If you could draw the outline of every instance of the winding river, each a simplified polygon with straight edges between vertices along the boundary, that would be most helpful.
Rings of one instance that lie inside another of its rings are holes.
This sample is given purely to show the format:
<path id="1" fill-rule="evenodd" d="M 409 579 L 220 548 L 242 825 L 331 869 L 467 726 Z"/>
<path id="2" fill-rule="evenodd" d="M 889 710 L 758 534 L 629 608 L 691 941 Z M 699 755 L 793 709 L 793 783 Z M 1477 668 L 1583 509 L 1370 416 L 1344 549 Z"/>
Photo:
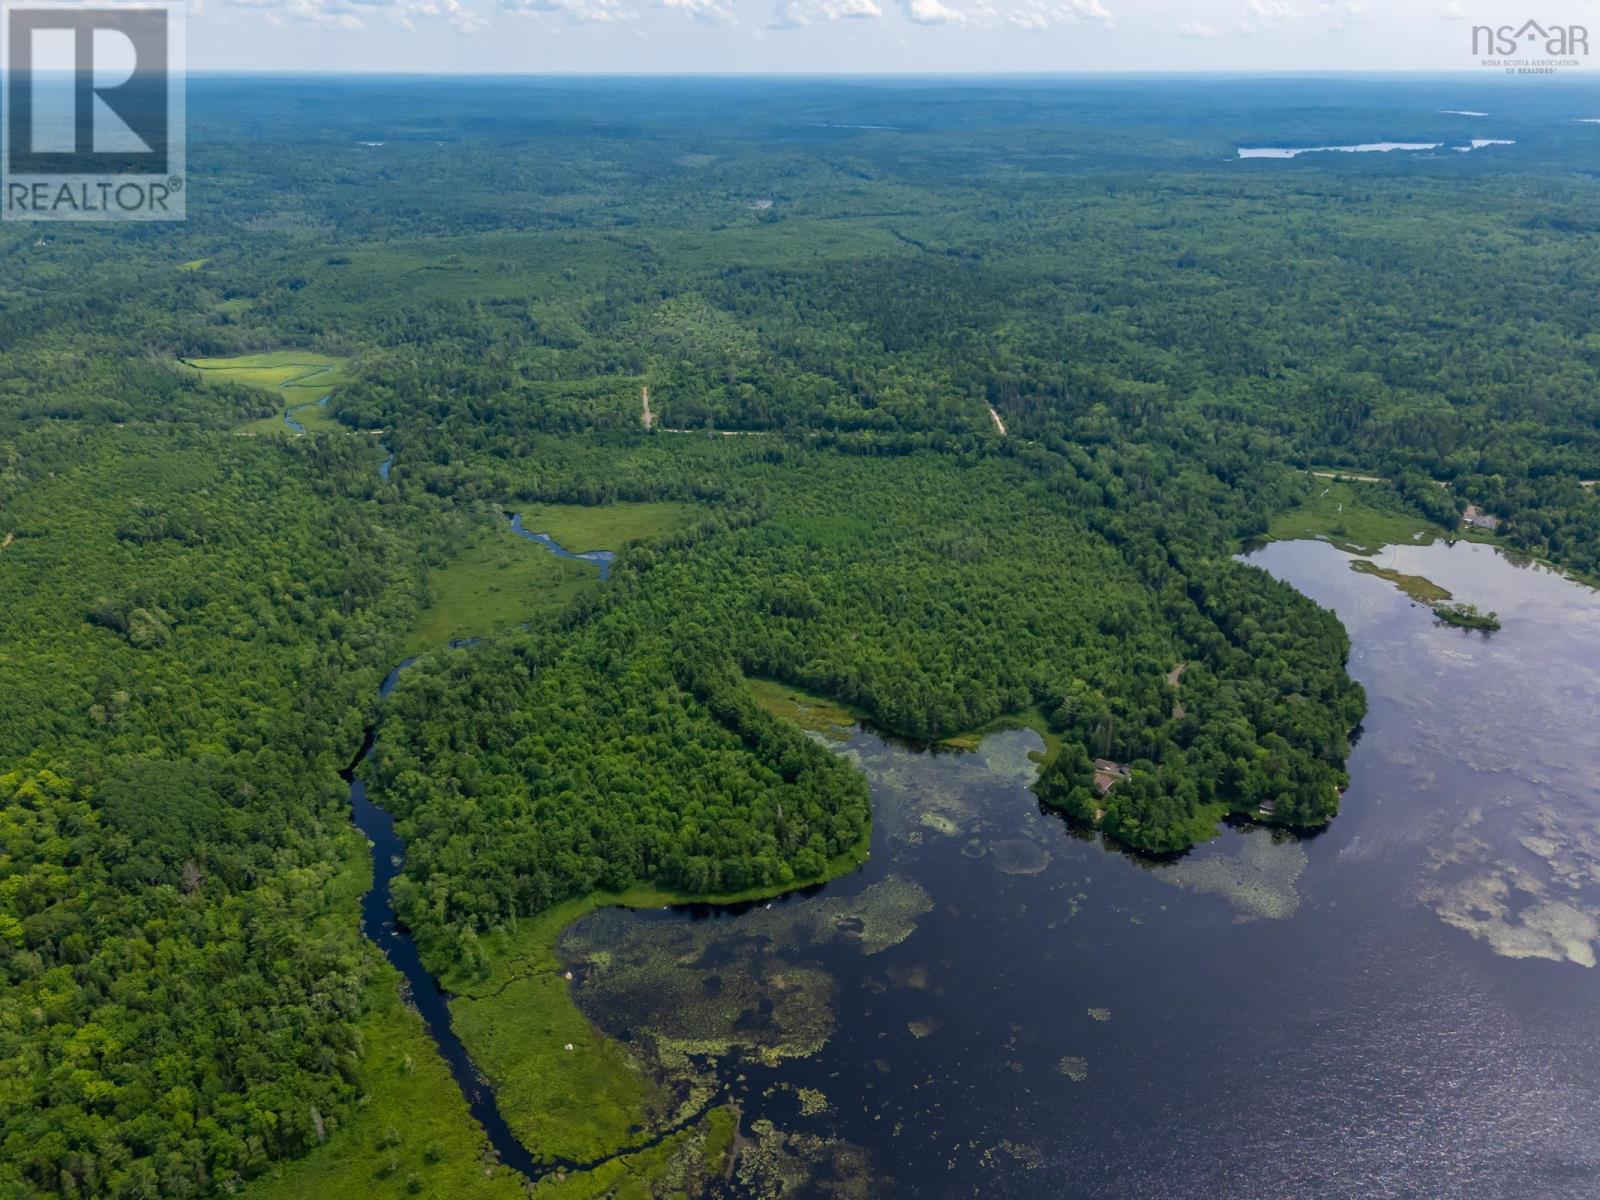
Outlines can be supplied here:
<path id="1" fill-rule="evenodd" d="M 357 773 L 375 746 L 378 729 L 377 721 L 366 732 L 361 750 L 343 776 L 347 783 L 353 821 L 370 843 L 374 883 L 361 902 L 361 927 L 365 936 L 377 946 L 402 976 L 407 997 L 420 1016 L 499 1161 L 533 1180 L 552 1169 L 577 1165 L 568 1163 L 546 1164 L 537 1163 L 512 1132 L 499 1109 L 494 1089 L 478 1070 L 454 1030 L 449 1005 L 450 998 L 424 966 L 414 941 L 396 916 L 391 893 L 393 880 L 403 867 L 405 846 L 396 829 L 394 818 L 367 796 L 367 786 Z M 513 531 L 562 557 L 588 562 L 598 566 L 601 579 L 607 578 L 612 555 L 608 550 L 576 554 L 563 548 L 547 534 L 527 531 L 518 515 L 511 516 Z M 378 690 L 379 704 L 391 694 L 403 672 L 417 660 L 414 656 L 399 663 L 388 675 Z M 395 457 L 387 451 L 378 473 L 386 482 Z M 469 645 L 477 639 L 451 643 L 452 648 Z"/>
<path id="2" fill-rule="evenodd" d="M 307 409 L 327 406 L 331 399 L 331 393 L 316 401 L 289 407 L 284 410 L 283 419 L 292 431 L 302 435 L 305 431 L 305 425 L 295 418 L 294 414 Z M 387 480 L 387 472 L 380 467 L 380 474 Z"/>
<path id="3" fill-rule="evenodd" d="M 549 534 L 530 531 L 524 525 L 520 514 L 511 514 L 510 525 L 513 532 L 523 538 L 541 545 L 559 557 L 591 563 L 599 568 L 600 578 L 603 582 L 608 579 L 614 555 L 613 551 L 599 550 L 575 553 L 560 546 Z"/>
<path id="4" fill-rule="evenodd" d="M 541 1169 L 511 1132 L 499 1110 L 492 1087 L 480 1075 L 454 1031 L 447 996 L 423 965 L 415 943 L 396 917 L 391 894 L 392 881 L 404 864 L 404 843 L 396 831 L 393 817 L 367 797 L 367 786 L 356 771 L 373 750 L 377 731 L 376 723 L 367 732 L 359 755 L 345 774 L 354 822 L 371 845 L 373 884 L 362 900 L 361 929 L 402 975 L 407 997 L 423 1020 L 429 1033 L 500 1161 L 528 1176 L 536 1176 Z M 417 660 L 410 658 L 395 666 L 379 689 L 379 703 L 392 692 L 404 670 Z"/>
<path id="5" fill-rule="evenodd" d="M 1249 560 L 1338 611 L 1353 639 L 1351 667 L 1372 701 L 1341 815 L 1322 835 L 1300 840 L 1260 828 L 1234 828 L 1174 864 L 1141 863 L 1077 836 L 1031 797 L 1033 732 L 993 734 L 974 753 L 928 752 L 860 728 L 838 728 L 831 744 L 866 772 L 876 804 L 872 859 L 860 872 L 809 895 L 736 910 L 601 911 L 572 926 L 560 944 L 581 1009 L 669 1081 L 715 1080 L 740 1103 L 744 1152 L 727 1194 L 773 1195 L 776 1179 L 808 1179 L 793 1195 L 960 1197 L 1585 1198 L 1600 1195 L 1600 978 L 1593 969 L 1600 925 L 1600 595 L 1554 574 L 1470 544 L 1391 547 L 1378 565 L 1427 577 L 1503 618 L 1493 637 L 1443 627 L 1382 578 L 1350 570 L 1351 558 L 1323 542 L 1270 544 Z"/>

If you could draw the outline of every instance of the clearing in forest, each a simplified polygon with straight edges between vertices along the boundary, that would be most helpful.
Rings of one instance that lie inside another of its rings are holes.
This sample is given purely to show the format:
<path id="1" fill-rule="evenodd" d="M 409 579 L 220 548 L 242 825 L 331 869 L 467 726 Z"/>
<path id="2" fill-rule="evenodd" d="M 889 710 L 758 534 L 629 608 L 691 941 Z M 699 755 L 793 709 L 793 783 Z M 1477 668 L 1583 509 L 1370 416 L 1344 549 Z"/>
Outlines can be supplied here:
<path id="1" fill-rule="evenodd" d="M 653 502 L 624 502 L 594 506 L 567 504 L 525 505 L 507 509 L 519 513 L 526 530 L 548 534 L 567 551 L 580 554 L 598 550 L 618 551 L 630 542 L 650 539 L 685 526 L 697 518 L 701 510 L 691 503 L 657 501 Z"/>
<path id="2" fill-rule="evenodd" d="M 1354 482 L 1348 476 L 1342 480 L 1328 480 L 1315 486 L 1311 497 L 1298 507 L 1276 515 L 1270 523 L 1268 536 L 1274 540 L 1324 538 L 1340 548 L 1366 555 L 1392 544 L 1421 544 L 1445 533 L 1420 516 L 1407 512 L 1391 492 L 1364 482 Z"/>
<path id="3" fill-rule="evenodd" d="M 422 610 L 405 643 L 406 653 L 413 654 L 447 645 L 451 641 L 480 637 L 560 611 L 582 593 L 600 585 L 596 565 L 562 557 L 511 531 L 508 520 L 499 519 L 446 565 L 428 571 L 429 606 Z M 549 534 L 561 547 L 574 553 L 613 549 L 686 526 L 699 511 L 690 504 L 662 503 L 620 503 L 602 506 L 534 505 L 518 507 L 525 530 Z"/>
<path id="4" fill-rule="evenodd" d="M 560 609 L 598 583 L 598 573 L 594 565 L 558 556 L 517 535 L 505 523 L 486 532 L 448 564 L 428 571 L 429 606 L 422 610 L 404 645 L 408 655 L 443 646 L 452 641 L 481 637 Z"/>
<path id="5" fill-rule="evenodd" d="M 1308 472 L 1314 477 L 1324 479 L 1338 479 L 1366 483 L 1380 483 L 1385 482 L 1382 478 L 1368 474 L 1360 474 L 1338 469 L 1315 469 Z"/>
<path id="6" fill-rule="evenodd" d="M 759 705 L 773 715 L 789 721 L 809 731 L 819 733 L 833 740 L 847 741 L 858 719 L 858 714 L 840 704 L 779 681 L 755 677 L 746 678 L 746 687 Z"/>
<path id="7" fill-rule="evenodd" d="M 186 358 L 179 361 L 207 380 L 232 382 L 271 391 L 284 397 L 289 405 L 313 402 L 325 395 L 335 386 L 349 381 L 343 373 L 344 359 L 299 349 L 264 353 L 218 358 Z"/>
<path id="8" fill-rule="evenodd" d="M 206 381 L 235 383 L 269 393 L 277 399 L 277 411 L 243 427 L 241 433 L 287 433 L 296 431 L 284 418 L 285 411 L 297 409 L 292 419 L 307 432 L 319 429 L 334 430 L 339 428 L 327 405 L 317 405 L 339 385 L 349 381 L 342 358 L 310 351 L 288 350 L 220 358 L 180 358 L 182 365 Z"/>

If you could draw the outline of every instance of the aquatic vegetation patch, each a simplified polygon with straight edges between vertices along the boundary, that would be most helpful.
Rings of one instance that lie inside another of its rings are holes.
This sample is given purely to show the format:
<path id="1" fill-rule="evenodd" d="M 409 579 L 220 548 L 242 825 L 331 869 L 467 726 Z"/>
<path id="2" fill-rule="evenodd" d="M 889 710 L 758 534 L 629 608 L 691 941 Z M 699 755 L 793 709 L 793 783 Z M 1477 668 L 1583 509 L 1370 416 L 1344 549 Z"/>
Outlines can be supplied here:
<path id="1" fill-rule="evenodd" d="M 910 966 L 890 966 L 886 972 L 887 977 L 894 986 L 923 991 L 931 990 L 932 978 L 929 968 L 924 965 L 918 964 Z"/>
<path id="2" fill-rule="evenodd" d="M 1156 878 L 1186 890 L 1214 894 L 1226 899 L 1245 918 L 1284 919 L 1296 913 L 1300 900 L 1296 884 L 1307 863 L 1305 851 L 1296 841 L 1257 828 L 1240 834 L 1240 847 L 1236 853 L 1193 858 L 1154 868 Z"/>
<path id="3" fill-rule="evenodd" d="M 877 800 L 874 817 L 892 840 L 916 845 L 923 829 L 949 835 L 982 828 L 985 801 L 1001 794 L 996 788 L 1015 788 L 1020 795 L 1037 780 L 1041 765 L 1060 747 L 1053 739 L 1042 736 L 1031 717 L 1025 726 L 1012 725 L 974 738 L 973 751 L 956 754 L 941 751 L 913 756 L 872 752 L 868 758 L 857 751 L 847 751 L 856 766 L 871 775 Z M 1002 722 L 1014 722 L 1022 718 L 1002 718 Z"/>
<path id="4" fill-rule="evenodd" d="M 1050 854 L 1035 842 L 1022 838 L 1001 840 L 992 845 L 989 860 L 1002 873 L 1013 875 L 1029 875 L 1041 873 L 1047 869 L 1052 859 Z"/>
<path id="5" fill-rule="evenodd" d="M 1088 1063 L 1085 1058 L 1078 1056 L 1064 1056 L 1058 1064 L 1058 1071 L 1074 1083 L 1084 1082 L 1088 1077 Z"/>
<path id="6" fill-rule="evenodd" d="M 933 909 L 932 900 L 920 884 L 904 876 L 890 876 L 851 898 L 826 898 L 815 905 L 820 917 L 832 917 L 835 930 L 841 935 L 858 941 L 864 954 L 875 954 L 902 942 L 914 932 L 921 918 Z"/>
<path id="7" fill-rule="evenodd" d="M 740 1058 L 770 1066 L 819 1053 L 835 1033 L 837 985 L 831 973 L 807 957 L 816 947 L 843 942 L 873 955 L 906 939 L 933 905 L 925 891 L 911 880 L 892 876 L 854 895 L 756 907 L 732 919 L 685 922 L 614 908 L 597 911 L 565 928 L 556 953 L 572 974 L 572 1000 L 598 1029 L 590 1037 L 604 1047 L 618 1046 L 603 1035 L 626 1039 L 627 1058 L 647 1065 L 639 1077 L 642 1092 L 659 1096 L 663 1087 L 676 1096 L 676 1117 L 670 1119 L 658 1099 L 638 1122 L 640 1128 L 664 1128 L 692 1113 L 714 1095 L 714 1064 Z M 557 1056 L 563 1074 L 566 1056 Z"/>
<path id="8" fill-rule="evenodd" d="M 1520 813 L 1521 824 L 1534 826 L 1533 830 L 1520 836 L 1519 843 L 1545 864 L 1552 881 L 1573 889 L 1600 884 L 1600 836 L 1591 822 L 1563 814 L 1548 804 Z"/>
<path id="9" fill-rule="evenodd" d="M 1350 560 L 1350 569 L 1359 573 L 1376 576 L 1393 584 L 1412 600 L 1429 605 L 1451 600 L 1453 593 L 1421 576 L 1405 574 L 1390 568 L 1381 567 L 1369 559 L 1357 557 Z"/>
<path id="10" fill-rule="evenodd" d="M 785 960 L 776 951 L 780 943 L 767 932 L 730 923 L 720 929 L 655 921 L 638 921 L 622 910 L 606 910 L 576 924 L 561 941 L 561 952 L 577 969 L 576 1001 L 603 1029 L 631 1037 L 633 1047 L 670 1075 L 681 1078 L 697 1059 L 743 1054 L 768 1064 L 816 1053 L 833 1034 L 834 981 L 819 967 Z M 604 967 L 586 952 L 589 945 L 609 948 Z"/>
<path id="11" fill-rule="evenodd" d="M 802 1115 L 809 1116 L 816 1116 L 827 1111 L 829 1106 L 826 1095 L 819 1090 L 811 1088 L 801 1087 L 795 1089 Z"/>
<path id="12" fill-rule="evenodd" d="M 927 829 L 949 836 L 972 830 L 978 823 L 978 811 L 969 789 L 960 786 L 961 768 L 950 764 L 950 755 L 940 755 L 942 772 L 923 772 L 909 769 L 880 774 L 874 760 L 872 772 L 876 802 L 874 812 L 875 818 L 892 841 L 916 845 Z"/>
<path id="13" fill-rule="evenodd" d="M 861 1148 L 837 1139 L 780 1130 L 770 1119 L 752 1121 L 751 1137 L 740 1154 L 734 1175 L 745 1193 L 760 1200 L 781 1200 L 801 1193 L 843 1200 L 867 1200 L 876 1193 L 867 1153 Z"/>
<path id="14" fill-rule="evenodd" d="M 531 1190 L 531 1196 L 551 1200 L 610 1200 L 622 1197 L 653 1200 L 705 1195 L 713 1180 L 722 1173 L 732 1141 L 735 1117 L 727 1107 L 718 1107 L 689 1129 L 681 1130 L 648 1149 L 611 1159 L 581 1173 L 548 1175 Z"/>
<path id="15" fill-rule="evenodd" d="M 982 1160 L 985 1166 L 996 1165 L 1001 1162 L 1008 1161 L 1030 1171 L 1042 1169 L 1047 1163 L 1046 1157 L 1038 1147 L 1004 1138 L 995 1146 L 985 1151 Z"/>
<path id="16" fill-rule="evenodd" d="M 985 771 L 992 777 L 1014 782 L 1025 786 L 1033 783 L 1039 774 L 1041 762 L 1059 748 L 1059 742 L 1040 716 L 1027 714 L 1015 720 L 1027 722 L 1020 727 L 1007 729 L 984 736 L 978 748 L 978 756 Z"/>

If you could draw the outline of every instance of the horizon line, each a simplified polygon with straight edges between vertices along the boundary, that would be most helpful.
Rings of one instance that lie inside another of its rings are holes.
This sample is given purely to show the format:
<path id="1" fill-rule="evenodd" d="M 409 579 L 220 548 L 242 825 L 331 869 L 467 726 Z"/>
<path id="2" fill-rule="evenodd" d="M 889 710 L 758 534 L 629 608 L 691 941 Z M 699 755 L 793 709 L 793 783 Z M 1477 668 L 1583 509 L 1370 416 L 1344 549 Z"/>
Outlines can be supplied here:
<path id="1" fill-rule="evenodd" d="M 1505 83 L 1508 77 L 1497 73 L 1466 68 L 1401 70 L 1378 68 L 1319 68 L 1267 70 L 1244 68 L 1165 69 L 1143 68 L 1097 68 L 1093 70 L 1040 70 L 837 71 L 781 70 L 653 71 L 582 70 L 484 71 L 344 67 L 336 69 L 300 68 L 219 68 L 190 68 L 182 73 L 192 77 L 280 78 L 348 77 L 502 79 L 796 79 L 833 80 L 892 79 L 954 79 L 1055 80 L 1140 77 L 1145 78 L 1293 79 L 1361 77 L 1375 79 L 1456 79 Z M 1600 86 L 1600 73 L 1589 80 Z"/>

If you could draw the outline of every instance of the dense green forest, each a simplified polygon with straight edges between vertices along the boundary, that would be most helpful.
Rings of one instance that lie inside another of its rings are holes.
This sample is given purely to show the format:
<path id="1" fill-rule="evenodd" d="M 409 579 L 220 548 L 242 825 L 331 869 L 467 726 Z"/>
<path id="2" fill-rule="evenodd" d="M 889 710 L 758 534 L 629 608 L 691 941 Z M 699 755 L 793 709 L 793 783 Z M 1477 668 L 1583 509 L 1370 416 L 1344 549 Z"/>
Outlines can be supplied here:
<path id="1" fill-rule="evenodd" d="M 353 846 L 338 770 L 348 758 L 378 677 L 370 666 L 388 653 L 412 603 L 404 560 L 361 495 L 372 462 L 349 441 L 276 447 L 245 439 L 205 439 L 129 427 L 64 438 L 26 437 L 26 483 L 6 505 L 9 541 L 0 566 L 8 685 L 0 696 L 4 759 L 0 930 L 6 977 L 0 1034 L 4 1044 L 5 1182 L 15 1194 L 191 1195 L 226 1186 L 314 1143 L 316 1125 L 354 1100 L 352 1024 L 362 1003 L 365 954 L 346 936 L 335 883 Z"/>
<path id="2" fill-rule="evenodd" d="M 1459 137 L 1442 84 L 1290 83 L 1294 106 L 1261 83 L 897 84 L 677 82 L 468 83 L 205 80 L 193 85 L 190 220 L 181 227 L 10 226 L 0 238 L 0 972 L 0 1196 L 179 1197 L 233 1193 L 263 1173 L 292 1195 L 301 1161 L 352 1194 L 460 1194 L 509 1181 L 478 1169 L 476 1132 L 435 1063 L 404 1083 L 456 1133 L 423 1149 L 375 1132 L 374 1169 L 329 1176 L 325 1160 L 398 1102 L 387 1047 L 425 1045 L 392 1002 L 394 977 L 356 929 L 364 865 L 341 780 L 376 715 L 376 687 L 408 648 L 426 651 L 388 700 L 368 780 L 409 844 L 395 899 L 434 973 L 475 980 L 494 970 L 483 944 L 562 900 L 649 883 L 694 894 L 773 890 L 822 877 L 859 842 L 869 817 L 865 785 L 849 766 L 755 704 L 745 681 L 775 678 L 845 703 L 896 734 L 933 741 L 1012 719 L 1040 722 L 1060 747 L 1038 782 L 1039 798 L 1127 850 L 1169 854 L 1207 837 L 1227 812 L 1308 828 L 1333 818 L 1364 696 L 1344 672 L 1349 643 L 1335 618 L 1235 556 L 1328 489 L 1309 469 L 1371 476 L 1366 502 L 1393 526 L 1453 534 L 1468 503 L 1500 518 L 1499 541 L 1581 573 L 1600 574 L 1600 443 L 1596 173 L 1555 89 L 1497 104 L 1521 155 L 1509 165 L 1475 154 L 1231 162 L 1235 145 L 1365 139 L 1365 121 Z M 623 546 L 605 585 L 566 573 L 561 595 L 497 600 L 496 635 L 464 651 L 426 643 L 440 577 L 528 505 L 671 501 L 688 517 Z M 286 351 L 340 365 L 329 403 L 297 437 L 278 386 L 180 364 Z M 1102 794 L 1092 759 L 1125 765 L 1129 775 Z"/>

